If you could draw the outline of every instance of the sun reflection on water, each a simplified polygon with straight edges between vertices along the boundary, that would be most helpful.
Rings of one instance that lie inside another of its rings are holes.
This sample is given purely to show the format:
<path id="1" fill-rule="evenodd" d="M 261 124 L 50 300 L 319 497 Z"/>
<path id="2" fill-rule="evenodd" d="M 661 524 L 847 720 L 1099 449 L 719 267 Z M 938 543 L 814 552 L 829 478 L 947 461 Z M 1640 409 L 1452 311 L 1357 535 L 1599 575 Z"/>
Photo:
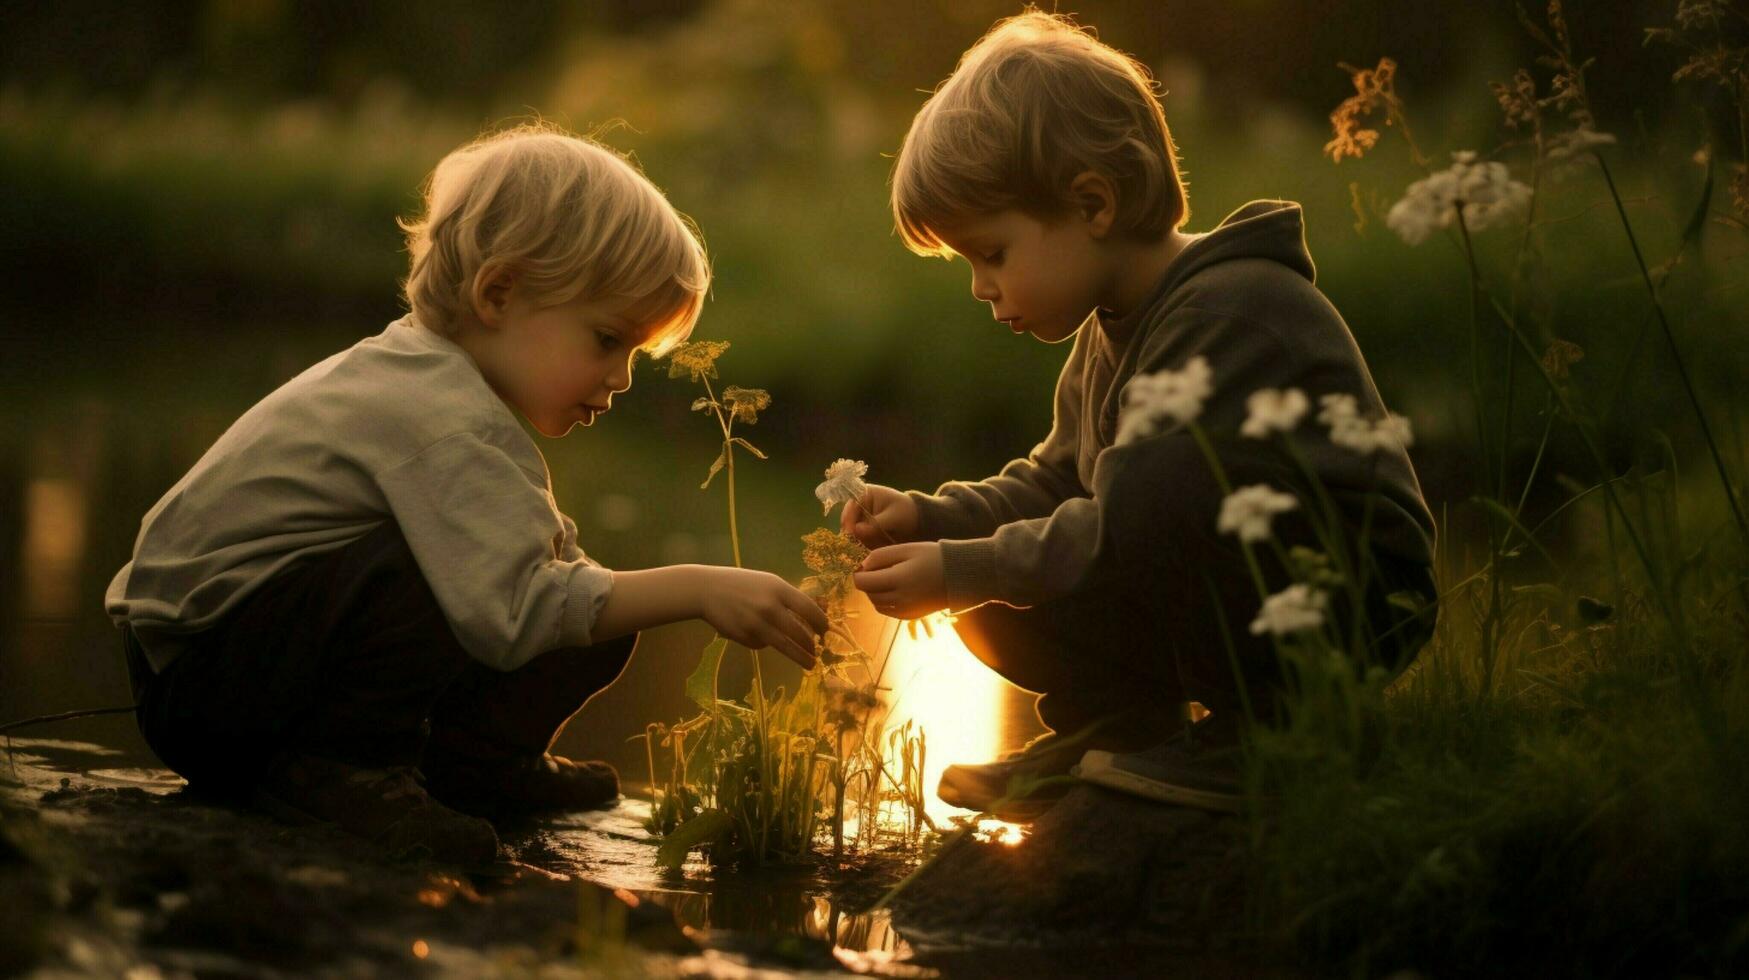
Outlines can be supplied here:
<path id="1" fill-rule="evenodd" d="M 896 623 L 898 631 L 885 672 L 884 686 L 891 687 L 889 728 L 913 721 L 925 731 L 927 749 L 924 769 L 925 811 L 945 831 L 953 818 L 971 812 L 942 802 L 934 793 L 943 769 L 950 764 L 993 760 L 1004 750 L 1004 709 L 1008 684 L 982 663 L 965 647 L 945 616 L 930 619 L 927 629 L 910 630 Z"/>
<path id="2" fill-rule="evenodd" d="M 1029 827 L 992 818 L 986 818 L 978 822 L 974 831 L 976 838 L 981 841 L 1000 844 L 1011 847 L 1017 846 L 1025 840 L 1029 833 Z"/>

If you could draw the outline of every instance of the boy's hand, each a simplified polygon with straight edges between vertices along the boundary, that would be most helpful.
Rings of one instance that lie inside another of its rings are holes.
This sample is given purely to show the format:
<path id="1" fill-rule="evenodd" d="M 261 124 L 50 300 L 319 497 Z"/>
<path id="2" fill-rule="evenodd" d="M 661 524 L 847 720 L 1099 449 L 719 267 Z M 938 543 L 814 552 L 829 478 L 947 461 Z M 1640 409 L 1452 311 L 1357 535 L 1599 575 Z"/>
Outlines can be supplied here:
<path id="1" fill-rule="evenodd" d="M 945 587 L 941 548 L 938 542 L 900 543 L 876 549 L 865 558 L 859 571 L 852 577 L 856 587 L 868 594 L 877 611 L 894 618 L 915 619 L 943 608 L 947 605 L 943 595 Z"/>
<path id="2" fill-rule="evenodd" d="M 754 650 L 771 646 L 805 668 L 814 666 L 814 639 L 830 627 L 824 612 L 814 600 L 773 573 L 721 566 L 699 566 L 703 578 L 698 591 L 698 617 L 709 623 L 724 638 Z"/>
<path id="3" fill-rule="evenodd" d="M 873 549 L 913 540 L 918 533 L 919 517 L 916 503 L 904 493 L 885 486 L 870 484 L 861 498 L 845 504 L 841 516 L 841 533 L 852 536 L 867 548 Z"/>

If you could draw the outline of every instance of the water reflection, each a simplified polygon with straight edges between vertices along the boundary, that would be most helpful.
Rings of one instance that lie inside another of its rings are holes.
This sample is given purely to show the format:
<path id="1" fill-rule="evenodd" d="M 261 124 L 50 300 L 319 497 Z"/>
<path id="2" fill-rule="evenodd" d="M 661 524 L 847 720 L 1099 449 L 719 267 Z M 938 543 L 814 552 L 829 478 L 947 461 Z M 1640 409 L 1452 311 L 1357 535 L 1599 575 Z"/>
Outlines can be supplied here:
<path id="1" fill-rule="evenodd" d="M 24 517 L 23 566 L 27 571 L 23 578 L 23 612 L 26 617 L 62 619 L 73 615 L 80 603 L 79 574 L 86 547 L 87 494 L 84 481 L 71 477 L 35 477 L 26 484 L 24 498 Z"/>
<path id="2" fill-rule="evenodd" d="M 975 658 L 943 616 L 918 629 L 898 628 L 883 683 L 892 688 L 889 729 L 913 720 L 926 734 L 924 781 L 927 812 L 939 827 L 948 828 L 951 818 L 971 813 L 943 802 L 934 793 L 942 772 L 949 764 L 990 761 L 1025 739 L 1032 714 L 1027 707 L 1033 698 L 1005 681 Z"/>

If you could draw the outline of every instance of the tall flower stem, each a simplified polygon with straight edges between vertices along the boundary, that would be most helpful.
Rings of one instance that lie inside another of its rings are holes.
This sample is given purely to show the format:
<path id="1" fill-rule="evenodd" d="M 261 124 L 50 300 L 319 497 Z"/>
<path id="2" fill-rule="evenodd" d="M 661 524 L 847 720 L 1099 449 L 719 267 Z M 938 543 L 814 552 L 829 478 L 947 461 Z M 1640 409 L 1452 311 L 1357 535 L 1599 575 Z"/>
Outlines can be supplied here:
<path id="1" fill-rule="evenodd" d="M 1745 545 L 1749 547 L 1749 521 L 1745 517 L 1731 483 L 1728 471 L 1689 373 L 1676 341 L 1660 296 L 1651 276 L 1609 167 L 1601 155 L 1593 152 L 1600 167 L 1654 309 L 1657 321 L 1666 340 L 1681 383 L 1689 398 L 1733 516 Z"/>
<path id="2" fill-rule="evenodd" d="M 1599 471 L 1608 514 L 1620 519 L 1622 529 L 1637 558 L 1651 580 L 1653 596 L 1673 635 L 1673 662 L 1697 720 L 1715 750 L 1723 750 L 1724 721 L 1705 695 L 1698 658 L 1683 610 L 1616 490 L 1608 462 L 1595 433 L 1562 387 L 1517 326 L 1514 315 L 1493 296 L 1478 279 L 1477 284 L 1513 340 L 1526 353 L 1546 388 L 1549 396 L 1566 416 L 1574 420 L 1576 431 Z M 1606 522 L 1606 529 L 1613 527 L 1613 522 Z M 1472 261 L 1472 274 L 1478 274 Z"/>
<path id="3" fill-rule="evenodd" d="M 1489 451 L 1481 375 L 1481 305 L 1484 288 L 1463 208 L 1463 201 L 1454 203 L 1454 212 L 1469 278 L 1473 397 L 1476 409 L 1479 450 L 1484 460 L 1495 461 Z M 1500 565 L 1503 549 L 1502 534 L 1491 517 L 1485 522 L 1489 551 L 1489 566 L 1494 572 L 1489 578 L 1488 602 L 1480 625 L 1482 662 L 1482 675 L 1479 696 L 1485 697 L 1491 689 L 1498 658 L 1497 637 L 1505 616 L 1506 599 Z M 1503 448 L 1498 463 L 1500 475 L 1496 485 L 1503 490 L 1505 458 Z"/>
<path id="4" fill-rule="evenodd" d="M 732 419 L 724 413 L 722 407 L 707 378 L 701 378 L 723 437 L 723 454 L 728 501 L 728 517 L 733 559 L 736 567 L 743 567 L 739 543 L 732 429 Z"/>
<path id="5" fill-rule="evenodd" d="M 755 710 L 760 769 L 758 824 L 759 836 L 758 859 L 762 862 L 766 858 L 774 797 L 772 787 L 779 775 L 777 761 L 772 758 L 768 715 L 761 660 L 757 650 L 748 649 L 754 677 Z M 733 560 L 737 568 L 743 567 L 739 541 L 732 428 L 732 418 L 726 414 L 707 378 L 701 378 L 723 437 L 723 455 L 728 501 L 728 516 Z"/>

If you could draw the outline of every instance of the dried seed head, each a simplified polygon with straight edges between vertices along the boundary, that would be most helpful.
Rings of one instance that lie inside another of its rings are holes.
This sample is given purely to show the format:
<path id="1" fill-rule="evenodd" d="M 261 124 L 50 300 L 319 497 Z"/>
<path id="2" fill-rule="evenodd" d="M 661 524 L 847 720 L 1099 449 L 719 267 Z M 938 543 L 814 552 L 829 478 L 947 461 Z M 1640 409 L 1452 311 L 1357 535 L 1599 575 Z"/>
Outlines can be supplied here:
<path id="1" fill-rule="evenodd" d="M 1336 164 L 1349 155 L 1357 159 L 1377 144 L 1380 131 L 1364 126 L 1362 119 L 1383 107 L 1387 110 L 1386 124 L 1390 121 L 1390 112 L 1397 104 L 1394 88 L 1395 61 L 1387 57 L 1381 59 L 1375 69 L 1359 69 L 1345 64 L 1340 66 L 1349 73 L 1356 93 L 1343 101 L 1330 115 L 1334 137 L 1323 148 Z"/>
<path id="2" fill-rule="evenodd" d="M 717 377 L 715 362 L 729 347 L 729 341 L 689 341 L 678 345 L 668 356 L 670 377 L 679 377 L 687 375 L 695 382 L 707 377 Z"/>

